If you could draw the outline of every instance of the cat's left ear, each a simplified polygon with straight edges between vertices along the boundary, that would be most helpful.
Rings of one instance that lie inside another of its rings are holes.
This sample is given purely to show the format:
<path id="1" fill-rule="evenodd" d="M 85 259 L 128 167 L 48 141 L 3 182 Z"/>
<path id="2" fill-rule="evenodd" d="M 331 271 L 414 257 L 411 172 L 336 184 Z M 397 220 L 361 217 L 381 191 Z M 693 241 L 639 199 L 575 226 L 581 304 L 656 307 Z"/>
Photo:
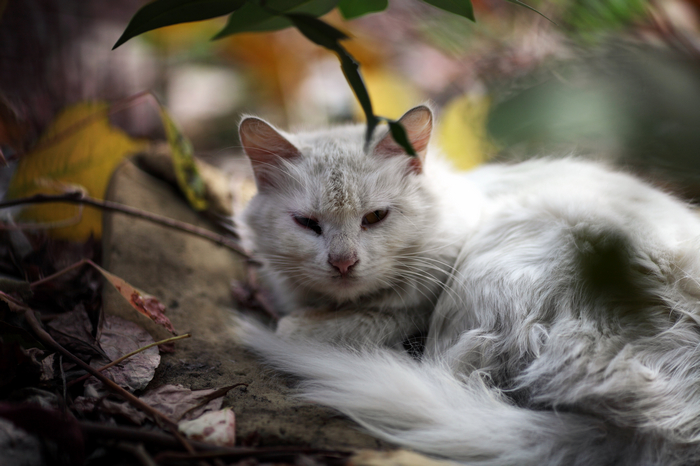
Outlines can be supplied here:
<path id="1" fill-rule="evenodd" d="M 263 120 L 255 117 L 247 117 L 240 123 L 239 130 L 240 140 L 246 154 L 250 159 L 258 188 L 262 189 L 275 186 L 279 177 L 282 160 L 291 160 L 302 156 L 299 150 L 272 126 Z"/>
<path id="2" fill-rule="evenodd" d="M 422 166 L 424 161 L 433 127 L 433 114 L 429 107 L 423 105 L 414 108 L 405 113 L 398 121 L 404 128 L 408 138 L 417 155 L 417 157 L 411 159 L 410 165 L 413 172 L 418 173 L 422 172 Z M 406 151 L 398 144 L 394 140 L 389 131 L 375 147 L 374 153 L 381 156 L 387 157 L 399 155 L 407 155 Z"/>

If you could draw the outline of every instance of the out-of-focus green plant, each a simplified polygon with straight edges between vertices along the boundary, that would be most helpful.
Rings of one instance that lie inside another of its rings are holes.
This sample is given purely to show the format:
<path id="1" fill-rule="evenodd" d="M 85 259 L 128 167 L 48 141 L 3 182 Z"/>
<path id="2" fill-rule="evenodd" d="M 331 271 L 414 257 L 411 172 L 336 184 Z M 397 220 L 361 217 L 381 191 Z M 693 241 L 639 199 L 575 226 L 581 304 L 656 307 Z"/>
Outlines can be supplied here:
<path id="1" fill-rule="evenodd" d="M 563 14 L 563 24 L 580 35 L 612 30 L 621 28 L 633 21 L 647 15 L 649 3 L 647 0 L 567 0 L 565 12 Z"/>
<path id="2" fill-rule="evenodd" d="M 318 18 L 337 7 L 343 17 L 349 19 L 384 10 L 388 7 L 388 0 L 156 0 L 141 8 L 133 17 L 122 35 L 115 44 L 115 48 L 132 38 L 150 30 L 176 24 L 204 20 L 229 15 L 227 23 L 213 38 L 217 39 L 241 32 L 274 31 L 294 26 L 309 40 L 335 53 L 339 58 L 344 75 L 360 104 L 367 119 L 366 141 L 370 140 L 374 130 L 380 121 L 388 121 L 393 138 L 411 155 L 415 153 L 399 122 L 380 117 L 374 114 L 370 98 L 359 70 L 359 64 L 342 45 L 341 41 L 348 39 L 348 35 Z M 475 21 L 471 0 L 421 0 L 425 3 Z M 533 9 L 518 0 L 506 0 L 510 2 Z"/>

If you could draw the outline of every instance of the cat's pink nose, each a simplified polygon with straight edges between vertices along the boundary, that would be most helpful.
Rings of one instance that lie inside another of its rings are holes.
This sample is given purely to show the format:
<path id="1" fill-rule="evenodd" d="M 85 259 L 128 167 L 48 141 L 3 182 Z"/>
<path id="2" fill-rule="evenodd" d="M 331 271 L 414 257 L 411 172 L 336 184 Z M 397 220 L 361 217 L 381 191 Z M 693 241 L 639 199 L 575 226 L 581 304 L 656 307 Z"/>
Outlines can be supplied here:
<path id="1" fill-rule="evenodd" d="M 342 275 L 346 275 L 352 266 L 353 267 L 359 260 L 354 256 L 339 256 L 337 257 L 333 256 L 329 256 L 329 263 L 339 271 Z"/>

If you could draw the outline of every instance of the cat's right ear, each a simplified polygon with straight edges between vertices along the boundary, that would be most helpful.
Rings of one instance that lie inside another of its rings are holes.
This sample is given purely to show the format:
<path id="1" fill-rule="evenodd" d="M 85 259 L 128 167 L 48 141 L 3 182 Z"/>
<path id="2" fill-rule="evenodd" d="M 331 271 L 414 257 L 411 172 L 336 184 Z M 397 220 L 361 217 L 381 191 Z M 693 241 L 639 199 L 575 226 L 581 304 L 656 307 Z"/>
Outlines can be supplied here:
<path id="1" fill-rule="evenodd" d="M 403 126 L 407 137 L 416 153 L 416 157 L 410 158 L 410 170 L 415 173 L 421 173 L 423 164 L 432 132 L 433 124 L 433 115 L 431 109 L 425 105 L 421 105 L 412 109 L 407 112 L 399 119 L 399 123 Z M 395 142 L 390 132 L 387 132 L 383 139 L 378 142 L 374 150 L 375 154 L 386 157 L 407 155 L 405 149 Z"/>
<path id="2" fill-rule="evenodd" d="M 258 189 L 262 189 L 274 185 L 282 160 L 291 160 L 301 156 L 299 150 L 274 128 L 264 120 L 254 117 L 247 117 L 241 123 L 239 127 L 240 140 L 246 154 L 250 158 Z"/>

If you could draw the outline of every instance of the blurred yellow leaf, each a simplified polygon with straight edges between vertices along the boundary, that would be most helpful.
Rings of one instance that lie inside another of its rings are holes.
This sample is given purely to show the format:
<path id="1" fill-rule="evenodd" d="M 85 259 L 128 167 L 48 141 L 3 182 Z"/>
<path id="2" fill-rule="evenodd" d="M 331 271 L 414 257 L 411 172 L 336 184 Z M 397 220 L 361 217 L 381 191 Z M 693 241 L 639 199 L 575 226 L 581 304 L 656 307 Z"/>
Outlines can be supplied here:
<path id="1" fill-rule="evenodd" d="M 423 99 L 420 93 L 410 82 L 399 75 L 385 68 L 376 67 L 367 69 L 362 68 L 363 77 L 372 102 L 373 110 L 376 115 L 392 119 L 397 119 L 401 117 L 406 110 L 422 102 Z M 359 118 L 362 113 L 358 103 L 356 112 Z"/>
<path id="2" fill-rule="evenodd" d="M 177 125 L 162 105 L 159 105 L 159 111 L 165 130 L 173 161 L 176 176 L 180 189 L 185 195 L 191 207 L 199 211 L 207 209 L 207 202 L 205 198 L 205 194 L 206 189 L 204 181 L 200 174 L 194 159 L 192 146 L 190 142 L 182 133 Z"/>
<path id="3" fill-rule="evenodd" d="M 437 132 L 438 144 L 457 169 L 468 170 L 486 161 L 494 151 L 493 146 L 487 137 L 486 122 L 490 103 L 488 98 L 483 96 L 463 95 L 453 100 L 444 108 Z"/>
<path id="4" fill-rule="evenodd" d="M 65 108 L 55 119 L 42 136 L 34 149 L 20 159 L 8 190 L 8 198 L 24 197 L 40 193 L 59 194 L 76 185 L 93 197 L 103 199 L 111 174 L 119 163 L 127 156 L 145 148 L 147 142 L 133 139 L 121 130 L 110 125 L 108 118 L 109 104 L 105 102 L 84 102 Z M 101 237 L 101 212 L 94 209 L 84 209 L 80 223 L 50 230 L 51 234 L 56 237 L 80 242 L 86 240 L 91 234 L 95 237 Z M 79 208 L 66 204 L 27 206 L 20 215 L 22 219 L 50 224 L 65 221 L 76 217 Z"/>

